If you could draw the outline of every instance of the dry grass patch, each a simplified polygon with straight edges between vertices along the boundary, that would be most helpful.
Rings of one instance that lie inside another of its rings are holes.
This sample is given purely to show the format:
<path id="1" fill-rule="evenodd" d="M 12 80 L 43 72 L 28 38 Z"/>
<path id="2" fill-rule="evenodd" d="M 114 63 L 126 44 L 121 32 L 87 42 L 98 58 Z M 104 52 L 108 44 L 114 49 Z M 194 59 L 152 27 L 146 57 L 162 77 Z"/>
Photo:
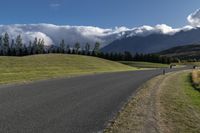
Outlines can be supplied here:
<path id="1" fill-rule="evenodd" d="M 200 89 L 200 70 L 193 70 L 191 75 L 193 84 L 195 88 Z"/>

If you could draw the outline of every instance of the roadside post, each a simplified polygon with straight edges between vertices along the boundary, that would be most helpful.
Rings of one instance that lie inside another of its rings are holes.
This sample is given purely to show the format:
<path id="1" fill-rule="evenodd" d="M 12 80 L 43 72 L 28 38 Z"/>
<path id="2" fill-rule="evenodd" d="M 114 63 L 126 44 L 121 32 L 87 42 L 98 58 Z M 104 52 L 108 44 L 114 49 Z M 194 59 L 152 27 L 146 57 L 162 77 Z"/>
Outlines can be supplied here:
<path id="1" fill-rule="evenodd" d="M 165 75 L 166 71 L 165 73 L 165 69 L 163 69 L 163 75 Z"/>

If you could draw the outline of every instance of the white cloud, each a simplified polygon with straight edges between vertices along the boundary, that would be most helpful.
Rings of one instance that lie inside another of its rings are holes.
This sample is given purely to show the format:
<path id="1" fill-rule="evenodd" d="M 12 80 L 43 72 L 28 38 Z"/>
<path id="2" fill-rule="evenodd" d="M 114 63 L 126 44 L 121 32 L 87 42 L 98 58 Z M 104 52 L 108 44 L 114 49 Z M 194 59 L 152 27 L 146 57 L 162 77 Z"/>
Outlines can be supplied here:
<path id="1" fill-rule="evenodd" d="M 187 26 L 179 29 L 174 29 L 171 27 L 164 24 L 153 26 L 155 27 L 149 26 L 143 26 L 130 29 L 125 27 L 116 27 L 113 29 L 105 29 L 97 27 L 87 26 L 74 26 L 64 25 L 42 24 L 15 24 L 13 25 L 0 25 L 0 33 L 3 34 L 3 33 L 8 32 L 11 37 L 12 38 L 16 38 L 17 35 L 21 34 L 23 38 L 24 42 L 29 42 L 27 41 L 32 40 L 36 37 L 40 38 L 45 40 L 45 45 L 58 44 L 63 39 L 69 44 L 71 45 L 77 42 L 79 42 L 82 44 L 88 43 L 93 44 L 98 41 L 102 44 L 102 47 L 108 44 L 117 39 L 119 39 L 123 37 L 128 37 L 137 35 L 140 36 L 146 36 L 152 34 L 152 33 L 167 34 L 173 35 L 175 33 L 181 30 L 189 30 L 193 28 L 191 26 Z"/>
<path id="2" fill-rule="evenodd" d="M 187 19 L 190 25 L 194 27 L 200 27 L 200 9 L 197 10 L 193 13 L 188 16 Z"/>
<path id="3" fill-rule="evenodd" d="M 45 40 L 45 45 L 58 44 L 63 39 L 69 44 L 73 44 L 77 42 L 79 42 L 82 44 L 84 44 L 88 42 L 92 44 L 93 44 L 98 41 L 102 43 L 102 46 L 106 45 L 112 41 L 117 38 L 117 34 L 116 37 L 107 37 L 113 35 L 113 33 L 112 29 L 104 29 L 96 27 L 86 26 L 77 26 L 59 25 L 61 26 L 50 24 L 14 24 L 12 25 L 0 25 L 0 34 L 5 34 L 3 33 L 8 32 L 10 36 L 10 38 L 14 39 L 18 35 L 20 34 L 23 38 L 24 42 L 29 42 L 27 41 L 32 40 L 36 37 L 40 38 Z"/>
<path id="4" fill-rule="evenodd" d="M 49 6 L 52 8 L 57 8 L 61 6 L 61 4 L 57 3 L 51 3 Z"/>
<path id="5" fill-rule="evenodd" d="M 128 30 L 132 32 L 128 35 L 128 37 L 133 36 L 137 36 L 135 35 L 140 36 L 146 36 L 154 33 L 161 34 L 165 34 L 172 35 L 180 31 L 181 30 L 183 30 L 183 28 L 178 29 L 174 29 L 171 27 L 165 24 L 158 24 L 160 25 L 153 26 L 149 26 L 145 25 L 140 27 L 133 28 L 132 30 Z"/>
<path id="6" fill-rule="evenodd" d="M 38 31 L 34 31 L 30 29 L 32 28 L 30 27 L 26 27 L 26 25 L 0 25 L 0 32 L 2 36 L 6 31 L 9 34 L 10 38 L 10 39 L 14 39 L 19 35 L 21 35 L 23 39 L 23 43 L 28 43 L 29 41 L 33 41 L 36 37 L 39 38 L 44 39 L 45 43 L 45 45 L 49 45 L 53 44 L 53 42 L 51 38 L 49 37 L 44 33 Z M 22 28 L 23 26 L 30 30 L 26 30 Z"/>
<path id="7" fill-rule="evenodd" d="M 89 26 L 74 26 L 64 25 L 42 24 L 22 24 L 4 25 L 0 25 L 0 34 L 5 34 L 3 33 L 8 32 L 10 36 L 10 38 L 14 39 L 17 35 L 21 34 L 22 38 L 23 36 L 24 43 L 26 43 L 31 40 L 34 40 L 35 37 L 37 37 L 45 40 L 45 45 L 49 45 L 53 44 L 58 45 L 62 39 L 64 39 L 66 43 L 72 45 L 77 42 L 79 42 L 82 44 L 88 43 L 93 44 L 98 41 L 99 43 L 100 41 L 102 47 L 108 44 L 117 39 L 124 38 L 122 37 L 139 36 L 146 36 L 154 33 L 161 34 L 167 34 L 172 35 L 180 31 L 187 31 L 195 28 L 199 26 L 200 26 L 200 10 L 198 10 L 188 16 L 188 20 L 190 24 L 181 28 L 177 28 L 175 29 L 165 24 L 161 24 L 153 26 L 150 26 L 146 25 L 138 27 L 133 28 L 121 27 L 115 27 L 114 29 L 108 28 L 106 29 L 97 27 Z"/>

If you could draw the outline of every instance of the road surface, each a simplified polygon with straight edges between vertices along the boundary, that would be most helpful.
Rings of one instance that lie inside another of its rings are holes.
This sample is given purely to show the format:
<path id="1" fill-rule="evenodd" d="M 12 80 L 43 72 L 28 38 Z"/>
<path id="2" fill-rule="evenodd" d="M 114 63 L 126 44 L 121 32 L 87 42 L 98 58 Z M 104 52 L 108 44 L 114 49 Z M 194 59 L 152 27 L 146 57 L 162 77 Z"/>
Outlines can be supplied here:
<path id="1" fill-rule="evenodd" d="M 102 74 L 83 76 L 71 78 L 49 80 L 36 82 L 28 84 L 20 85 L 0 86 L 0 133 L 94 133 L 101 132 L 105 127 L 108 121 L 113 118 L 114 114 L 118 111 L 124 102 L 136 91 L 138 87 L 148 80 L 157 75 L 162 74 L 162 70 L 148 70 L 142 71 L 123 72 Z"/>

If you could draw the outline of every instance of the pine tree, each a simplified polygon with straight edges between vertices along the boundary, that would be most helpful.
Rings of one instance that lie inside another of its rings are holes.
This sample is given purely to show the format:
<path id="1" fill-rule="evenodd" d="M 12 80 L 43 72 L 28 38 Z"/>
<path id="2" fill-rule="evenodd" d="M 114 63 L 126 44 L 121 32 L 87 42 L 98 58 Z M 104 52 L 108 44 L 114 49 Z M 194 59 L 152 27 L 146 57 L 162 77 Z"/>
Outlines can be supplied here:
<path id="1" fill-rule="evenodd" d="M 0 55 L 4 54 L 2 53 L 3 51 L 2 52 L 3 48 L 3 38 L 4 37 L 0 36 Z"/>
<path id="2" fill-rule="evenodd" d="M 3 38 L 3 55 L 7 55 L 8 54 L 9 46 L 9 34 L 6 32 Z"/>
<path id="3" fill-rule="evenodd" d="M 63 39 L 60 44 L 60 48 L 59 52 L 61 53 L 65 53 L 65 43 L 64 39 Z"/>
<path id="4" fill-rule="evenodd" d="M 44 52 L 44 39 L 39 39 L 38 43 L 36 43 L 36 53 L 39 54 L 43 54 Z"/>
<path id="5" fill-rule="evenodd" d="M 85 48 L 86 53 L 87 55 L 90 51 L 90 44 L 88 43 L 86 43 Z"/>
<path id="6" fill-rule="evenodd" d="M 100 43 L 96 42 L 93 50 L 93 51 L 96 56 L 99 52 L 100 48 Z"/>
<path id="7" fill-rule="evenodd" d="M 17 56 L 22 55 L 23 45 L 21 35 L 18 35 L 16 39 L 16 49 L 15 47 L 16 51 L 16 54 Z"/>
<path id="8" fill-rule="evenodd" d="M 129 61 L 133 60 L 133 58 L 131 53 L 127 51 L 125 51 L 124 54 L 125 61 Z"/>
<path id="9" fill-rule="evenodd" d="M 28 44 L 27 51 L 28 55 L 32 55 L 32 41 L 29 41 L 29 46 Z"/>
<path id="10" fill-rule="evenodd" d="M 10 48 L 11 46 L 11 48 L 15 48 L 15 41 L 16 40 L 12 39 L 11 44 Z"/>
<path id="11" fill-rule="evenodd" d="M 75 53 L 78 54 L 80 48 L 80 44 L 78 42 L 74 44 L 76 45 L 74 46 L 75 48 Z"/>
<path id="12" fill-rule="evenodd" d="M 69 43 L 66 47 L 66 50 L 67 54 L 71 54 L 70 46 Z"/>
<path id="13" fill-rule="evenodd" d="M 38 41 L 37 37 L 36 37 L 33 42 L 32 51 L 33 54 L 36 54 L 37 52 L 37 47 Z"/>
<path id="14" fill-rule="evenodd" d="M 14 50 L 15 48 L 15 41 L 16 40 L 12 39 L 10 49 L 10 55 L 15 56 Z"/>

